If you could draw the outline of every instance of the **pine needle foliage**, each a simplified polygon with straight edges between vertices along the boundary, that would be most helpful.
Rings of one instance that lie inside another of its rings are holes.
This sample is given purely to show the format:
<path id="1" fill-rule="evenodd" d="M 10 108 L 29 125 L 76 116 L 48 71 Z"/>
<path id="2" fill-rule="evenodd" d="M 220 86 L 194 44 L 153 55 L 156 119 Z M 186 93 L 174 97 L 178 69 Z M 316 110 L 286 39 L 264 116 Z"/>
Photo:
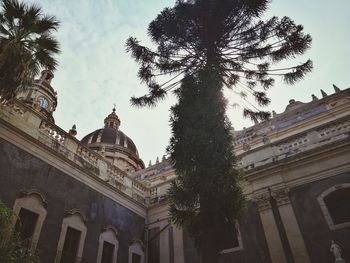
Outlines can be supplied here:
<path id="1" fill-rule="evenodd" d="M 232 134 L 230 132 L 231 125 L 226 116 L 226 101 L 223 95 L 224 88 L 228 88 L 241 95 L 251 106 L 244 109 L 244 115 L 254 120 L 266 120 L 271 115 L 260 108 L 269 104 L 270 100 L 266 92 L 274 85 L 276 77 L 281 77 L 287 84 L 292 84 L 301 79 L 312 69 L 312 62 L 308 60 L 301 64 L 290 67 L 278 67 L 279 62 L 291 59 L 304 53 L 311 46 L 311 36 L 303 33 L 303 26 L 295 24 L 289 17 L 280 18 L 275 17 L 265 20 L 260 20 L 268 5 L 268 0 L 177 0 L 173 8 L 166 8 L 149 24 L 148 33 L 155 46 L 153 50 L 141 44 L 136 38 L 130 37 L 127 41 L 127 50 L 139 64 L 138 78 L 148 86 L 149 92 L 145 96 L 131 98 L 131 103 L 136 106 L 155 106 L 160 100 L 164 99 L 169 91 L 173 91 L 179 102 L 171 108 L 171 117 L 170 122 L 172 134 L 168 151 L 177 175 L 168 193 L 171 218 L 176 224 L 187 229 L 199 249 L 203 263 L 217 263 L 224 241 L 222 237 L 235 226 L 235 221 L 239 216 L 245 204 L 245 199 L 239 183 L 240 176 L 233 150 Z M 165 74 L 169 78 L 163 83 L 159 82 Z"/>
<path id="2" fill-rule="evenodd" d="M 17 0 L 2 0 L 0 8 L 0 97 L 3 100 L 8 100 L 12 98 L 19 92 L 31 85 L 35 77 L 39 74 L 42 69 L 55 70 L 57 62 L 54 56 L 60 52 L 58 41 L 52 36 L 52 32 L 58 29 L 59 23 L 55 17 L 44 15 L 40 7 L 36 5 L 26 4 Z"/>
<path id="3" fill-rule="evenodd" d="M 191 75 L 202 69 L 208 64 L 216 64 L 221 80 L 225 87 L 241 95 L 245 101 L 257 101 L 257 107 L 250 102 L 245 109 L 244 115 L 254 120 L 264 120 L 270 117 L 270 113 L 261 110 L 261 106 L 267 106 L 270 102 L 265 92 L 273 86 L 276 78 L 282 78 L 285 83 L 293 84 L 304 77 L 313 67 L 311 59 L 291 67 L 278 67 L 279 62 L 292 59 L 304 53 L 311 45 L 311 35 L 303 33 L 303 26 L 295 23 L 288 17 L 279 18 L 275 17 L 265 20 L 260 19 L 268 6 L 269 0 L 178 0 L 173 8 L 165 8 L 150 24 L 147 32 L 156 47 L 155 51 L 144 46 L 134 37 L 130 37 L 127 41 L 127 49 L 140 66 L 138 75 L 142 82 L 147 84 L 150 93 L 143 96 L 132 98 L 132 104 L 140 106 L 155 106 L 157 102 L 165 98 L 167 93 L 180 85 L 182 78 L 186 75 Z M 164 83 L 158 83 L 161 75 L 173 76 Z"/>
<path id="4" fill-rule="evenodd" d="M 202 255 L 203 262 L 216 262 L 220 250 L 223 246 L 223 238 L 230 229 L 235 226 L 235 220 L 239 215 L 245 203 L 245 199 L 239 186 L 240 175 L 236 165 L 236 160 L 233 153 L 231 126 L 225 114 L 225 100 L 221 90 L 220 81 L 220 76 L 213 74 L 214 70 L 206 69 L 183 79 L 181 87 L 177 92 L 178 102 L 171 110 L 171 120 L 172 136 L 168 150 L 178 177 L 173 182 L 168 193 L 170 212 L 173 222 L 180 227 L 185 227 L 195 242 Z"/>

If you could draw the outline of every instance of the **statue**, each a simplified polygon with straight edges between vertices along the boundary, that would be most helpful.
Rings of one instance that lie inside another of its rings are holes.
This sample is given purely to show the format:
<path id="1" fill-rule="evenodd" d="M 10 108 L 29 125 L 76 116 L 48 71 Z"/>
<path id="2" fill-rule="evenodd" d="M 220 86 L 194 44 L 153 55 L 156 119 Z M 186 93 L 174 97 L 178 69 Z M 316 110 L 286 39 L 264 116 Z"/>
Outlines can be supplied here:
<path id="1" fill-rule="evenodd" d="M 341 253 L 342 252 L 340 246 L 338 244 L 337 245 L 333 239 L 331 242 L 330 252 L 331 251 L 335 259 L 335 263 L 346 263 L 344 259 L 342 258 Z"/>

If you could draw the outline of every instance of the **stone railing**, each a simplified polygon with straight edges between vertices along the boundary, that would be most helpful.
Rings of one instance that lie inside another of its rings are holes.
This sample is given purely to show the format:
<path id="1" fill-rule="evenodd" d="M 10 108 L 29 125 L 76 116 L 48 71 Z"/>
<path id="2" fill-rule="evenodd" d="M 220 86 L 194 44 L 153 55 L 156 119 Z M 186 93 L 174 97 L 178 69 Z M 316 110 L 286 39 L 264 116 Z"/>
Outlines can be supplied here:
<path id="1" fill-rule="evenodd" d="M 129 196 L 138 202 L 144 204 L 146 199 L 149 195 L 149 191 L 143 183 L 136 180 L 128 174 L 115 166 L 102 156 L 82 144 L 74 137 L 46 119 L 41 113 L 36 111 L 19 101 L 15 100 L 14 102 L 0 105 L 0 120 L 9 124 L 19 129 L 27 134 L 32 138 L 52 149 L 57 154 L 62 158 L 71 161 L 84 170 L 86 174 L 91 174 L 102 180 L 112 186 L 117 190 Z"/>
<path id="2" fill-rule="evenodd" d="M 338 141 L 348 138 L 350 139 L 350 117 L 342 119 L 327 125 L 311 129 L 298 135 L 293 136 L 289 139 L 286 139 L 279 142 L 269 143 L 257 149 L 249 150 L 238 156 L 239 160 L 239 164 L 245 171 L 267 164 L 292 156 Z"/>

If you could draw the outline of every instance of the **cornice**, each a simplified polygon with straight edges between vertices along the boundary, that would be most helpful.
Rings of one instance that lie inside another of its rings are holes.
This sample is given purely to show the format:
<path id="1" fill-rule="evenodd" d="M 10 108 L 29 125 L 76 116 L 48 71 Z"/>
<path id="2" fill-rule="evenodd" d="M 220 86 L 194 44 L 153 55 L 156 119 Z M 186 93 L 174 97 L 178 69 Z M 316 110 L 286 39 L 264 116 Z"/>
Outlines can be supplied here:
<path id="1" fill-rule="evenodd" d="M 248 155 L 256 152 L 262 149 L 267 147 L 271 147 L 290 141 L 307 134 L 308 133 L 316 129 L 321 129 L 334 124 L 339 123 L 340 123 L 349 119 L 350 118 L 349 114 L 340 118 L 334 119 L 331 121 L 320 124 L 322 125 L 314 126 L 309 128 L 293 134 L 287 137 L 281 138 L 280 140 L 276 140 L 273 142 L 266 144 L 258 146 L 250 150 L 237 155 L 237 157 L 241 158 Z M 260 137 L 259 140 L 261 139 Z"/>
<path id="2" fill-rule="evenodd" d="M 20 129 L 12 125 L 0 118 L 0 123 L 7 131 L 7 136 L 0 128 L 0 137 L 13 144 L 25 151 L 33 155 L 63 172 L 67 175 L 74 178 L 115 201 L 121 205 L 144 217 L 146 216 L 146 206 L 137 201 L 106 182 L 92 173 L 87 169 L 85 169 L 67 158 L 59 154 L 54 150 L 43 143 L 33 138 L 28 134 Z M 25 146 L 25 143 L 30 144 L 30 148 Z M 83 178 L 86 174 L 87 178 Z M 88 178 L 91 180 L 83 180 Z M 95 182 L 95 186 L 91 181 Z M 48 157 L 53 157 L 52 160 Z M 59 159 L 61 163 L 58 162 Z"/>
<path id="3" fill-rule="evenodd" d="M 338 141 L 332 145 L 324 145 L 320 147 L 308 150 L 292 156 L 270 163 L 254 168 L 248 171 L 243 171 L 243 176 L 245 180 L 249 180 L 249 178 L 255 179 L 260 176 L 256 175 L 264 176 L 260 174 L 262 173 L 269 174 L 285 170 L 285 167 L 288 166 L 288 169 L 304 165 L 308 162 L 316 160 L 311 158 L 319 156 L 320 159 L 326 153 L 330 153 L 337 149 L 341 149 L 343 151 L 350 151 L 350 143 L 349 138 L 345 138 L 345 139 Z M 339 151 L 334 153 L 335 154 L 339 154 Z"/>

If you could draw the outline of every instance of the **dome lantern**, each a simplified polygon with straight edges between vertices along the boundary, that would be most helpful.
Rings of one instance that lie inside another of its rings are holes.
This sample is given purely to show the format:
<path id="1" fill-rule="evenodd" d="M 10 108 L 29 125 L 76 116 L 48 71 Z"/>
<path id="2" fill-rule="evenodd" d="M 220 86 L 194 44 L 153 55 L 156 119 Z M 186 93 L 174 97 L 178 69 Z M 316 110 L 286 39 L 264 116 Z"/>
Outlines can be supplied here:
<path id="1" fill-rule="evenodd" d="M 104 120 L 105 128 L 111 128 L 118 129 L 121 123 L 119 118 L 115 112 L 116 112 L 115 106 L 112 110 L 112 113 L 107 116 Z"/>

